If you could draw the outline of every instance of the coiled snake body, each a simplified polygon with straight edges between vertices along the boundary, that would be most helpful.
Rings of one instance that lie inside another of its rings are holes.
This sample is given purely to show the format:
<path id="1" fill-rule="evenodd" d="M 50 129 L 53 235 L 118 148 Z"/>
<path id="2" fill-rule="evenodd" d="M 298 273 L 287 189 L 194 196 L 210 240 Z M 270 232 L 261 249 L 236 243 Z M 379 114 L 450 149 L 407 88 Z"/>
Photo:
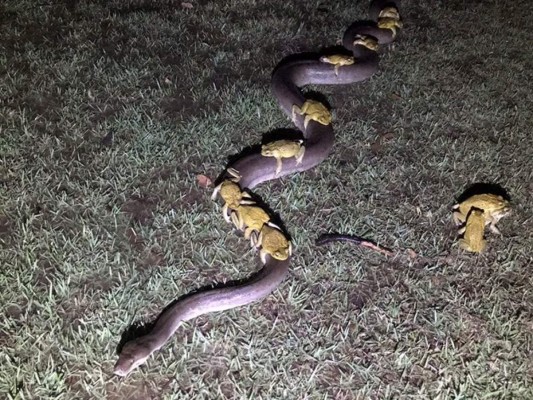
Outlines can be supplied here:
<path id="1" fill-rule="evenodd" d="M 289 157 L 280 150 L 276 159 L 258 152 L 246 155 L 231 165 L 223 175 L 222 183 L 219 187 L 221 196 L 226 203 L 224 210 L 226 219 L 232 218 L 236 225 L 242 228 L 248 226 L 247 236 L 251 236 L 254 244 L 260 248 L 264 266 L 260 271 L 243 283 L 229 287 L 213 289 L 193 294 L 175 303 L 162 312 L 149 333 L 125 343 L 114 368 L 114 374 L 124 376 L 146 361 L 151 354 L 162 347 L 174 333 L 181 323 L 206 313 L 226 310 L 245 305 L 263 298 L 276 289 L 282 282 L 288 271 L 290 260 L 290 242 L 287 250 L 285 237 L 279 228 L 270 222 L 268 215 L 255 228 L 251 225 L 258 219 L 243 212 L 254 207 L 257 212 L 257 206 L 246 193 L 260 183 L 293 173 L 307 170 L 322 162 L 329 154 L 334 142 L 334 134 L 327 109 L 320 104 L 306 100 L 300 88 L 309 84 L 349 84 L 367 79 L 378 70 L 378 55 L 376 51 L 378 44 L 386 44 L 393 41 L 401 24 L 398 9 L 398 1 L 374 0 L 370 7 L 371 21 L 354 23 L 346 31 L 343 38 L 343 46 L 352 56 L 334 54 L 283 62 L 275 70 L 272 77 L 272 90 L 282 109 L 302 132 L 304 149 L 298 157 Z M 281 251 L 274 251 L 271 247 L 281 246 Z"/>

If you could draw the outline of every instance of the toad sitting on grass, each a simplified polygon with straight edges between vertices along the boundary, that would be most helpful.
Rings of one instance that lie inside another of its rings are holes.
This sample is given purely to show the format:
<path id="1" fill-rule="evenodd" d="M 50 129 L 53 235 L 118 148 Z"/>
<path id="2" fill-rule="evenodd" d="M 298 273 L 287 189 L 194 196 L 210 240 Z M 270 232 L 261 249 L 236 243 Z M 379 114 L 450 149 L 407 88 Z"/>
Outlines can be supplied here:
<path id="1" fill-rule="evenodd" d="M 510 203 L 501 196 L 493 194 L 478 194 L 470 197 L 458 204 L 454 205 L 452 217 L 456 225 L 460 225 L 466 222 L 466 219 L 469 214 L 471 209 L 475 208 L 483 211 L 485 225 L 489 225 L 491 231 L 497 234 L 502 234 L 496 226 L 500 219 L 510 213 Z"/>
<path id="2" fill-rule="evenodd" d="M 493 233 L 502 234 L 496 226 L 500 219 L 510 213 L 510 206 L 509 201 L 505 200 L 502 196 L 487 193 L 474 195 L 455 205 L 454 204 L 452 218 L 457 226 L 463 225 L 458 232 L 460 234 L 464 233 L 463 238 L 459 241 L 460 247 L 468 251 L 479 253 L 485 249 L 486 245 L 484 238 L 484 231 L 487 224 Z"/>
<path id="3" fill-rule="evenodd" d="M 472 208 L 468 216 L 465 227 L 460 230 L 459 233 L 464 233 L 463 238 L 459 242 L 460 247 L 465 250 L 478 253 L 483 251 L 486 246 L 486 241 L 484 240 L 485 222 L 484 211 L 474 208 Z"/>

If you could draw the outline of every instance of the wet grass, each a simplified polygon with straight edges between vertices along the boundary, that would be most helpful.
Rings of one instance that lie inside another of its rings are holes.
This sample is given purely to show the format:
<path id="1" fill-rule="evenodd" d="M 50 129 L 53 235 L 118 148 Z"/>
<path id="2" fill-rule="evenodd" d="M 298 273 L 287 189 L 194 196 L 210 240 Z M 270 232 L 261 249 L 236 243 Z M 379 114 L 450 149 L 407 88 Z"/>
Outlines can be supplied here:
<path id="1" fill-rule="evenodd" d="M 527 28 L 533 7 L 529 2 L 465 2 L 456 0 L 434 4 L 406 1 L 402 12 L 406 28 L 399 40 L 383 52 L 380 74 L 361 84 L 338 87 L 315 87 L 333 106 L 337 139 L 333 154 L 315 170 L 261 186 L 257 191 L 279 213 L 294 240 L 296 252 L 288 280 L 262 303 L 199 318 L 180 329 L 174 340 L 124 381 L 111 375 L 121 334 L 134 321 L 151 320 L 174 298 L 211 283 L 245 277 L 258 267 L 257 255 L 224 222 L 207 189 L 197 184 L 198 173 L 215 179 L 230 156 L 260 141 L 262 135 L 276 128 L 291 127 L 269 92 L 270 71 L 283 56 L 336 44 L 350 22 L 366 17 L 366 5 L 347 2 L 191 2 L 192 9 L 178 2 L 6 2 L 0 6 L 1 39 L 0 232 L 1 249 L 0 392 L 5 398 L 66 399 L 76 398 L 137 399 L 205 398 L 304 399 L 407 398 L 532 399 L 533 302 L 531 273 L 533 246 L 532 70 L 531 33 Z M 488 234 L 488 250 L 479 257 L 459 250 L 449 209 L 468 186 L 480 182 L 502 186 L 511 198 L 514 213 L 500 222 L 503 238 Z M 347 245 L 316 248 L 316 235 L 330 230 L 363 235 L 391 248 L 416 251 L 415 259 L 403 254 L 392 258 Z"/>

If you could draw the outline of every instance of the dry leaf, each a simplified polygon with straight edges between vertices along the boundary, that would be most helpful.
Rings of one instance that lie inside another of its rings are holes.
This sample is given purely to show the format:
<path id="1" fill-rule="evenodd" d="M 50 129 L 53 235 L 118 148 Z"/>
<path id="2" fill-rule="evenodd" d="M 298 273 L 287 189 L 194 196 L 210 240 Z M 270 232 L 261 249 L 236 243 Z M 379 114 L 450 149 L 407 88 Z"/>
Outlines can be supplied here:
<path id="1" fill-rule="evenodd" d="M 212 180 L 208 177 L 204 175 L 200 174 L 199 174 L 196 176 L 199 186 L 206 188 L 212 185 Z"/>

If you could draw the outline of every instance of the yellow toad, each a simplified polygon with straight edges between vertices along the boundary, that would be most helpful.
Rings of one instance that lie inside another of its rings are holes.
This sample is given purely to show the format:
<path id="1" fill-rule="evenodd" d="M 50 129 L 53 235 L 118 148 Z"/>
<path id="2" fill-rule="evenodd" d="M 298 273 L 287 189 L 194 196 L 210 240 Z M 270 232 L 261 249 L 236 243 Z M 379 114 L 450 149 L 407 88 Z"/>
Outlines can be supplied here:
<path id="1" fill-rule="evenodd" d="M 510 203 L 501 196 L 493 194 L 478 194 L 470 197 L 458 204 L 454 205 L 452 217 L 456 225 L 460 225 L 465 222 L 468 215 L 471 209 L 475 208 L 483 211 L 483 217 L 485 221 L 485 225 L 489 225 L 490 230 L 495 233 L 502 234 L 496 226 L 500 219 L 510 213 Z"/>
<path id="2" fill-rule="evenodd" d="M 320 57 L 320 61 L 324 63 L 328 63 L 334 65 L 334 69 L 335 75 L 338 75 L 339 67 L 344 66 L 352 65 L 356 62 L 353 56 L 349 56 L 340 54 L 334 54 L 332 55 L 327 55 Z"/>
<path id="3" fill-rule="evenodd" d="M 295 157 L 297 165 L 301 163 L 305 152 L 305 146 L 303 146 L 303 140 L 279 140 L 263 145 L 261 149 L 261 155 L 267 157 L 275 157 L 277 165 L 276 168 L 276 177 L 281 172 L 282 168 L 282 158 L 288 158 Z"/>
<path id="4" fill-rule="evenodd" d="M 460 247 L 465 250 L 478 253 L 483 251 L 486 246 L 486 242 L 484 239 L 485 219 L 483 211 L 476 208 L 472 208 L 468 216 L 465 227 L 460 230 L 459 233 L 464 233 L 463 238 L 459 242 Z"/>
<path id="5" fill-rule="evenodd" d="M 270 223 L 263 226 L 258 235 L 257 234 L 252 237 L 252 245 L 256 247 L 260 247 L 260 257 L 263 263 L 266 263 L 266 256 L 269 255 L 275 259 L 280 260 L 286 260 L 292 253 L 292 244 L 275 224 Z"/>
<path id="6" fill-rule="evenodd" d="M 379 50 L 378 49 L 379 45 L 378 41 L 374 38 L 370 36 L 359 34 L 357 34 L 355 39 L 353 43 L 354 47 L 356 45 L 360 45 L 365 47 L 370 50 L 375 51 Z"/>
<path id="7" fill-rule="evenodd" d="M 219 185 L 215 189 L 213 193 L 212 198 L 214 200 L 219 192 L 224 202 L 223 209 L 222 208 L 224 218 L 227 222 L 231 222 L 228 213 L 228 209 L 236 210 L 241 204 L 253 204 L 255 203 L 251 200 L 251 196 L 246 192 L 241 191 L 241 189 L 239 185 L 230 179 L 226 179 Z"/>
<path id="8" fill-rule="evenodd" d="M 234 224 L 239 230 L 244 231 L 244 237 L 249 240 L 251 235 L 254 231 L 260 231 L 264 225 L 270 220 L 270 216 L 260 207 L 255 205 L 241 205 L 234 210 L 232 210 L 231 217 Z"/>
<path id="9" fill-rule="evenodd" d="M 403 26 L 398 10 L 394 7 L 387 7 L 382 9 L 378 17 L 378 22 L 377 24 L 379 28 L 384 29 L 388 29 L 392 31 L 392 36 L 395 37 L 397 33 L 397 29 L 401 29 Z"/>
<path id="10" fill-rule="evenodd" d="M 310 120 L 313 120 L 323 125 L 328 125 L 332 122 L 332 117 L 330 111 L 320 102 L 313 100 L 308 99 L 304 103 L 301 108 L 294 104 L 292 108 L 292 113 L 293 123 L 296 119 L 296 114 L 305 115 L 304 122 L 304 128 L 306 128 Z"/>

